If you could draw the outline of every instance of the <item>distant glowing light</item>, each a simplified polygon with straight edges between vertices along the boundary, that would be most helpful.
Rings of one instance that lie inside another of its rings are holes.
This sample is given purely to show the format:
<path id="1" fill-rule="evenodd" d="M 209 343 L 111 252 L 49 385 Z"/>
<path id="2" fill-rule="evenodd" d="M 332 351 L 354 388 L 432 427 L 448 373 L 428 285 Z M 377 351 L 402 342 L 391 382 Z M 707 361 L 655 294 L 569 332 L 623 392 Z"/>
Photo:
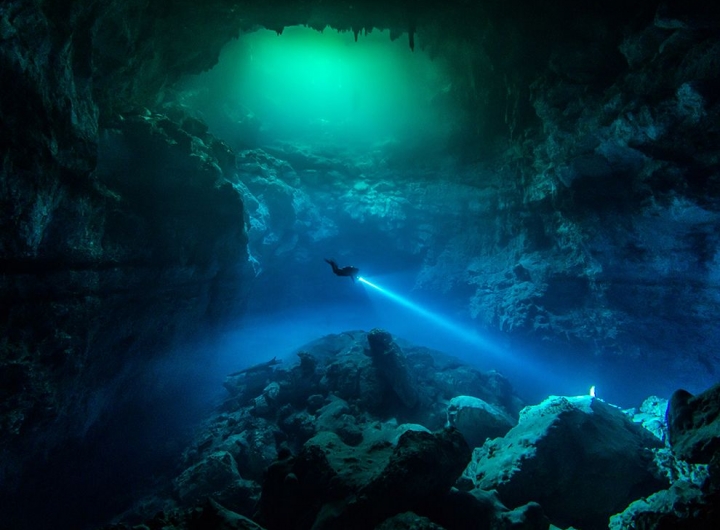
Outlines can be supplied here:
<path id="1" fill-rule="evenodd" d="M 218 85 L 232 88 L 229 98 L 251 112 L 273 138 L 287 136 L 320 141 L 328 140 L 379 141 L 415 138 L 421 130 L 424 137 L 434 138 L 451 130 L 449 110 L 438 105 L 450 80 L 447 67 L 440 58 L 433 59 L 419 48 L 411 52 L 406 40 L 391 40 L 389 30 L 368 32 L 358 39 L 350 32 L 339 32 L 328 28 L 323 33 L 307 27 L 291 26 L 284 29 L 281 36 L 270 30 L 260 30 L 246 34 L 224 50 L 221 60 L 224 71 L 216 75 Z"/>
<path id="2" fill-rule="evenodd" d="M 595 396 L 596 398 L 596 389 L 595 385 L 590 386 L 589 395 L 594 398 Z"/>
<path id="3" fill-rule="evenodd" d="M 357 277 L 358 281 L 376 290 L 386 297 L 402 306 L 411 310 L 419 315 L 444 328 L 466 341 L 477 345 L 489 350 L 494 347 L 490 343 L 475 333 L 459 326 L 447 319 L 422 307 L 403 297 L 371 282 L 362 277 Z"/>

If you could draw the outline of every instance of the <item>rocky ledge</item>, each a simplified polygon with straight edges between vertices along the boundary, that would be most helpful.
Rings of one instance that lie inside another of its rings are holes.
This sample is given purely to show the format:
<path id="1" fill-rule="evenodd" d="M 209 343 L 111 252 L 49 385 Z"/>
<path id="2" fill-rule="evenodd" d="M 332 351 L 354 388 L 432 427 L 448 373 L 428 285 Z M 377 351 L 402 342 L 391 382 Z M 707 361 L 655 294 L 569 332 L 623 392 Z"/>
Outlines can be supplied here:
<path id="1" fill-rule="evenodd" d="M 639 507 L 682 491 L 696 509 L 685 514 L 685 524 L 712 521 L 710 484 L 716 474 L 703 465 L 684 462 L 669 445 L 665 416 L 668 401 L 652 396 L 637 410 L 622 410 L 595 397 L 550 397 L 538 405 L 524 407 L 506 379 L 496 372 L 482 373 L 446 354 L 400 341 L 381 329 L 326 336 L 299 349 L 297 362 L 287 364 L 274 359 L 229 375 L 224 383 L 228 395 L 216 414 L 205 423 L 185 452 L 178 475 L 163 489 L 144 499 L 105 530 L 154 529 L 406 529 L 451 530 L 570 527 L 606 528 L 611 517 L 617 527 L 648 517 Z"/>

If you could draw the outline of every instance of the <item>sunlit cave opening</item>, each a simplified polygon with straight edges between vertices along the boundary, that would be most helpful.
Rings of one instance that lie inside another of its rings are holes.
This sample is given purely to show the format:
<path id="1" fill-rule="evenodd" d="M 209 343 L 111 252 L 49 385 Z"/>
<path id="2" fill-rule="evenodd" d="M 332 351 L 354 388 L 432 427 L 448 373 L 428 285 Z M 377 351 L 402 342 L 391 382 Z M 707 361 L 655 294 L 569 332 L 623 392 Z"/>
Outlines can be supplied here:
<path id="1" fill-rule="evenodd" d="M 217 65 L 210 71 L 187 81 L 187 102 L 200 110 L 211 131 L 235 147 L 244 147 L 282 142 L 290 142 L 316 150 L 331 148 L 368 155 L 375 149 L 397 147 L 417 153 L 429 149 L 436 154 L 445 147 L 449 136 L 457 127 L 460 113 L 452 98 L 452 84 L 445 62 L 440 57 L 432 58 L 418 45 L 414 51 L 409 48 L 406 37 L 392 40 L 389 31 L 374 30 L 354 36 L 352 32 L 339 32 L 328 28 L 321 32 L 306 27 L 294 26 L 283 29 L 282 34 L 263 29 L 244 35 L 224 47 Z"/>

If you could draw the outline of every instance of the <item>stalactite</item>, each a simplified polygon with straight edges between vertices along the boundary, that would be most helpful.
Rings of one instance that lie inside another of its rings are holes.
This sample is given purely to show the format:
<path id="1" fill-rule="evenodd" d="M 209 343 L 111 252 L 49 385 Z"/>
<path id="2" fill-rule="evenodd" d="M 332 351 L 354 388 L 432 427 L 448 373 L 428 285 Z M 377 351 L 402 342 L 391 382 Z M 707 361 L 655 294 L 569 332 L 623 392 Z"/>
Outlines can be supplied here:
<path id="1" fill-rule="evenodd" d="M 409 2 L 407 6 L 408 31 L 409 45 L 412 52 L 415 48 L 415 35 L 417 28 L 416 20 L 416 16 L 410 3 Z"/>

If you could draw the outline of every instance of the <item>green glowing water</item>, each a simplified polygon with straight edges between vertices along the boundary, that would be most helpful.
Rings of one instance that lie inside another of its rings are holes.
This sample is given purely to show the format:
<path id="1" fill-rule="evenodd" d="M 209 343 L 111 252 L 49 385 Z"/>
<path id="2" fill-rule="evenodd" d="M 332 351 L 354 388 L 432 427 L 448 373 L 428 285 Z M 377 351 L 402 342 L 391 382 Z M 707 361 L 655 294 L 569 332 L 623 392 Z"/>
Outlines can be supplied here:
<path id="1" fill-rule="evenodd" d="M 410 51 L 406 38 L 391 41 L 388 32 L 374 31 L 355 40 L 352 33 L 339 33 L 328 28 L 322 33 L 305 27 L 289 27 L 280 35 L 266 29 L 242 36 L 223 50 L 219 63 L 212 71 L 196 78 L 195 84 L 211 95 L 205 102 L 205 110 L 212 128 L 213 116 L 230 115 L 239 121 L 251 119 L 265 141 L 284 140 L 307 144 L 340 143 L 356 146 L 394 142 L 416 145 L 441 142 L 454 123 L 451 96 L 451 85 L 441 61 L 432 59 L 421 50 Z"/>

